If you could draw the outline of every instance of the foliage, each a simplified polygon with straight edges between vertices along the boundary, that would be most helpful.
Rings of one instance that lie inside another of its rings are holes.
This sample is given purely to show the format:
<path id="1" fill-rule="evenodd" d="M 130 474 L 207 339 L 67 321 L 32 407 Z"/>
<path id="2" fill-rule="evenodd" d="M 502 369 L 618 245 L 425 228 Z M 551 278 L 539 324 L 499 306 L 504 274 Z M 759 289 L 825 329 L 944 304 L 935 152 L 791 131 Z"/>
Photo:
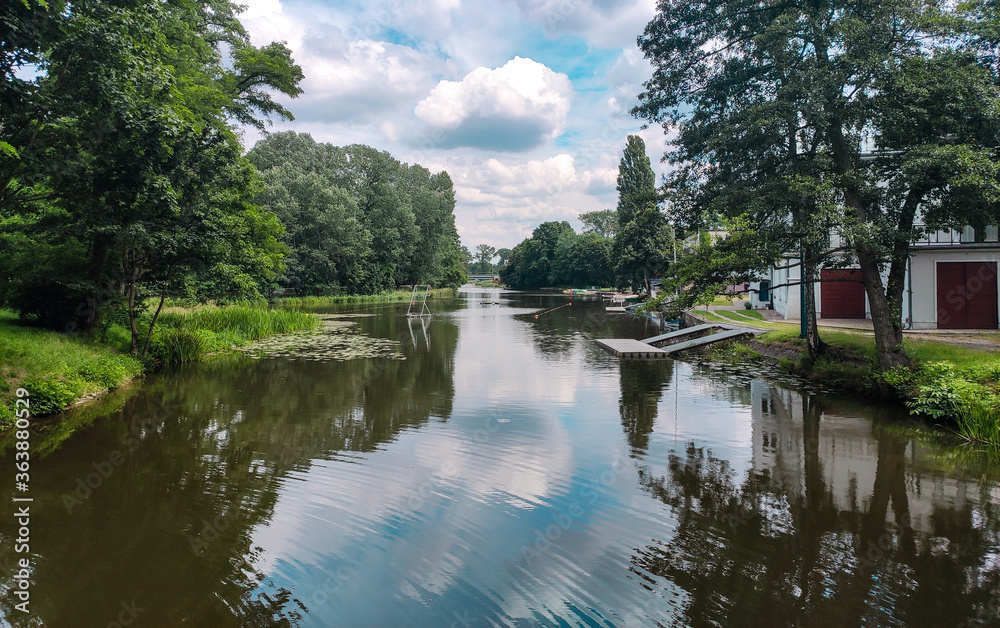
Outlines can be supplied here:
<path id="1" fill-rule="evenodd" d="M 0 403 L 13 408 L 13 391 L 23 386 L 31 392 L 32 413 L 39 415 L 64 409 L 68 404 L 82 396 L 121 386 L 140 374 L 143 368 L 139 360 L 116 352 L 108 346 L 78 335 L 72 335 L 19 325 L 15 314 L 8 310 L 0 310 L 0 385 Z"/>
<path id="2" fill-rule="evenodd" d="M 709 356 L 712 361 L 729 365 L 737 365 L 756 362 L 762 357 L 760 353 L 745 344 L 737 342 L 727 342 L 714 345 L 710 348 Z"/>
<path id="3" fill-rule="evenodd" d="M 805 251 L 807 291 L 815 278 L 815 265 L 835 259 L 859 265 L 873 316 L 879 366 L 883 371 L 905 363 L 900 315 L 908 250 L 927 224 L 927 229 L 994 223 L 1000 198 L 1000 165 L 995 156 L 1000 143 L 995 15 L 991 3 L 928 3 L 921 0 L 793 3 L 766 1 L 748 10 L 745 1 L 713 0 L 694 4 L 677 0 L 663 0 L 638 43 L 655 68 L 634 113 L 678 136 L 669 158 L 676 166 L 667 190 L 682 223 L 692 225 L 722 216 L 741 216 L 778 249 Z M 829 248 L 830 229 L 844 237 L 844 251 Z"/>
<path id="4" fill-rule="evenodd" d="M 608 209 L 582 213 L 579 218 L 583 225 L 583 234 L 593 233 L 613 240 L 619 228 L 618 215 L 616 210 Z"/>
<path id="5" fill-rule="evenodd" d="M 474 274 L 491 274 L 493 270 L 492 260 L 497 256 L 497 250 L 493 247 L 487 244 L 481 244 L 476 247 L 474 257 L 475 261 L 471 269 Z"/>
<path id="6" fill-rule="evenodd" d="M 446 172 L 432 174 L 421 166 L 403 164 L 388 154 L 363 145 L 341 147 L 315 142 L 309 135 L 286 132 L 271 135 L 259 142 L 247 156 L 262 173 L 266 186 L 256 200 L 266 209 L 275 213 L 286 230 L 282 241 L 288 246 L 287 270 L 276 286 L 282 293 L 303 296 L 333 295 L 342 292 L 376 294 L 403 284 L 427 283 L 438 286 L 456 287 L 466 280 L 453 215 L 455 203 L 452 181 Z"/>
<path id="7" fill-rule="evenodd" d="M 649 293 L 651 280 L 659 276 L 665 265 L 665 252 L 671 247 L 671 237 L 666 220 L 658 205 L 659 198 L 655 186 L 655 177 L 642 139 L 635 135 L 630 135 L 620 163 L 617 184 L 619 199 L 616 215 L 618 226 L 614 239 L 613 256 L 615 263 L 615 274 L 618 285 L 632 287 L 643 286 Z"/>
<path id="8" fill-rule="evenodd" d="M 57 412 L 69 406 L 81 393 L 79 380 L 66 380 L 60 379 L 53 375 L 38 375 L 26 378 L 21 382 L 21 386 L 28 391 L 33 414 L 40 416 Z"/>
<path id="9" fill-rule="evenodd" d="M 516 289 L 535 289 L 546 286 L 576 286 L 607 285 L 611 283 L 611 240 L 596 233 L 576 234 L 567 222 L 544 222 L 533 231 L 532 237 L 523 241 L 513 249 L 507 262 L 500 270 L 500 278 L 510 287 Z"/>
<path id="10" fill-rule="evenodd" d="M 40 75 L 29 98 L 33 114 L 7 142 L 16 152 L 0 161 L 0 238 L 18 247 L 0 250 L 0 274 L 9 282 L 5 296 L 28 318 L 53 328 L 92 330 L 124 316 L 131 335 L 129 351 L 136 356 L 145 339 L 136 325 L 148 296 L 197 296 L 201 298 L 256 298 L 281 271 L 280 226 L 274 216 L 251 202 L 261 186 L 255 170 L 242 154 L 234 123 L 263 128 L 266 117 L 291 118 L 291 114 L 271 97 L 273 90 L 294 98 L 303 75 L 282 43 L 254 47 L 237 17 L 241 7 L 230 1 L 112 3 L 82 0 L 69 10 L 48 13 L 49 27 L 38 45 Z"/>

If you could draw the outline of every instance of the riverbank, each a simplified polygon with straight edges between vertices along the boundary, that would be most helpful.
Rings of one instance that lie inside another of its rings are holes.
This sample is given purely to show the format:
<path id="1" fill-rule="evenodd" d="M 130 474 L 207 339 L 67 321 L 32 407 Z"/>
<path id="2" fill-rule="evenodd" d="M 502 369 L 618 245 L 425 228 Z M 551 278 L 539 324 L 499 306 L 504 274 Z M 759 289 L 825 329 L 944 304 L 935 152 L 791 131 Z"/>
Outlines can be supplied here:
<path id="1" fill-rule="evenodd" d="M 811 360 L 797 325 L 764 323 L 757 326 L 773 329 L 769 333 L 750 340 L 714 347 L 706 351 L 710 359 L 727 363 L 767 360 L 782 369 L 838 389 L 874 397 L 879 396 L 886 385 L 893 390 L 897 399 L 906 405 L 911 414 L 951 428 L 968 441 L 1000 449 L 1000 356 L 996 351 L 938 340 L 906 338 L 903 344 L 912 363 L 887 373 L 879 373 L 875 356 L 874 336 L 864 331 L 821 329 L 821 337 L 828 346 L 826 354 L 817 360 Z"/>
<path id="2" fill-rule="evenodd" d="M 304 297 L 290 297 L 277 299 L 274 303 L 290 307 L 320 307 L 338 304 L 355 304 L 378 303 L 409 302 L 412 296 L 412 290 L 396 290 L 377 294 L 365 295 L 308 296 Z M 427 299 L 444 298 L 457 297 L 457 290 L 450 288 L 434 288 L 429 291 Z"/>
<path id="3" fill-rule="evenodd" d="M 20 325 L 15 312 L 0 309 L 0 430 L 12 423 L 15 392 L 20 387 L 30 392 L 32 416 L 42 416 L 57 413 L 80 402 L 126 385 L 158 365 L 199 361 L 265 337 L 318 327 L 319 318 L 300 311 L 236 305 L 224 307 L 174 308 L 160 315 L 150 342 L 149 352 L 144 360 L 129 355 L 130 333 L 124 326 L 111 324 L 103 340 Z M 140 318 L 140 329 L 148 330 L 151 314 Z"/>

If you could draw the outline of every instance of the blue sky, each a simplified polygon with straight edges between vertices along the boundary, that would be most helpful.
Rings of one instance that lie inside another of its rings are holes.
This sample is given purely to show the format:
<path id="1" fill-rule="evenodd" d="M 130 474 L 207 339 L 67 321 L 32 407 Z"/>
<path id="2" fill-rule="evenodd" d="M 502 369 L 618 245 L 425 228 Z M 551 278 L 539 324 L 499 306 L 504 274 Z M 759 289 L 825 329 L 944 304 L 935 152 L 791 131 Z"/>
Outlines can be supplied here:
<path id="1" fill-rule="evenodd" d="M 305 73 L 304 94 L 288 104 L 297 120 L 275 123 L 271 131 L 292 129 L 338 145 L 362 143 L 388 151 L 405 162 L 420 163 L 434 171 L 447 170 L 456 184 L 456 222 L 464 244 L 471 248 L 480 243 L 512 248 L 544 220 L 567 220 L 579 228 L 578 214 L 615 206 L 617 165 L 628 133 L 641 133 L 656 171 L 666 146 L 661 128 L 640 131 L 641 123 L 627 114 L 651 69 L 634 43 L 655 11 L 655 0 L 457 0 L 338 2 L 307 0 L 243 0 L 248 7 L 242 18 L 256 44 L 285 40 Z M 247 134 L 248 145 L 259 137 Z"/>

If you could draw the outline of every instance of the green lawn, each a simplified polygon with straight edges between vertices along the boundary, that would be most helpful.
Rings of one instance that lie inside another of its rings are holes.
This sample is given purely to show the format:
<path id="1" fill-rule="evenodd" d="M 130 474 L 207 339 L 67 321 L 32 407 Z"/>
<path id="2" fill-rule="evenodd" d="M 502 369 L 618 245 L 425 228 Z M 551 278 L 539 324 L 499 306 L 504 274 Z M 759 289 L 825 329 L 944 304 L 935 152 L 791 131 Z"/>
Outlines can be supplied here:
<path id="1" fill-rule="evenodd" d="M 763 315 L 754 310 L 717 310 L 712 313 L 734 321 L 742 323 L 756 323 L 764 320 Z"/>
<path id="2" fill-rule="evenodd" d="M 19 325 L 15 312 L 0 309 L 0 429 L 11 422 L 16 390 L 22 387 L 29 391 L 32 415 L 46 415 L 63 410 L 76 401 L 86 396 L 122 386 L 144 371 L 143 362 L 127 354 L 131 339 L 129 331 L 120 325 L 112 325 L 108 331 L 106 344 L 86 337 Z M 172 308 L 160 316 L 151 343 L 149 357 L 151 362 L 175 363 L 197 361 L 206 357 L 261 338 L 319 326 L 319 320 L 316 316 L 290 309 L 270 309 L 256 305 L 236 305 L 223 307 L 205 306 L 193 309 Z M 148 312 L 138 320 L 144 338 L 151 316 Z"/>
<path id="3" fill-rule="evenodd" d="M 61 410 L 80 397 L 121 386 L 142 372 L 142 365 L 138 360 L 118 352 L 109 346 L 78 336 L 18 325 L 16 313 L 8 310 L 0 310 L 0 427 L 11 420 L 16 388 L 23 387 L 30 392 L 32 415 L 46 414 Z"/>

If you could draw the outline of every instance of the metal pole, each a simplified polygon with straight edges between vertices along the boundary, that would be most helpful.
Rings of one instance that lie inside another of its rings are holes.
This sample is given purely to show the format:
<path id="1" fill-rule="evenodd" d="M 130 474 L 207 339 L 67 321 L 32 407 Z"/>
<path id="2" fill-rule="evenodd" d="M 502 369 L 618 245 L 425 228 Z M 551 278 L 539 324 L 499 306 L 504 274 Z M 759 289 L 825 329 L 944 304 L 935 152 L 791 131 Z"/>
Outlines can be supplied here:
<path id="1" fill-rule="evenodd" d="M 804 273 L 805 269 L 804 262 L 804 251 L 801 251 L 800 266 L 800 319 L 800 338 L 808 338 L 808 330 L 806 312 L 806 301 L 805 278 Z"/>

